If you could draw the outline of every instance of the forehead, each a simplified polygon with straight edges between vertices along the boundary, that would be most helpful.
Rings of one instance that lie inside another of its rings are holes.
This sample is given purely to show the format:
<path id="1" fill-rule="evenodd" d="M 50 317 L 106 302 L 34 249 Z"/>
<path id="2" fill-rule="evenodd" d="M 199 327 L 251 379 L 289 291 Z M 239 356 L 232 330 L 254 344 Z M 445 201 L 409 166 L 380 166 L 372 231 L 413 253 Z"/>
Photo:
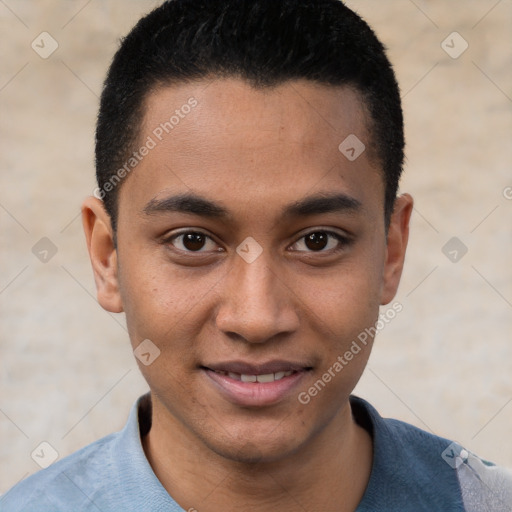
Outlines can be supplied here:
<path id="1" fill-rule="evenodd" d="M 272 88 L 255 88 L 244 81 L 236 79 L 219 79 L 156 89 L 147 97 L 138 145 L 150 145 L 151 149 L 140 161 L 123 187 L 121 195 L 130 194 L 130 204 L 143 206 L 150 200 L 172 192 L 192 192 L 205 197 L 216 197 L 237 207 L 246 209 L 252 200 L 256 206 L 294 200 L 310 193 L 337 190 L 361 200 L 377 186 L 377 196 L 383 196 L 383 185 L 380 167 L 370 155 L 371 147 L 365 110 L 358 94 L 352 88 L 327 86 L 305 81 L 288 82 Z"/>
<path id="2" fill-rule="evenodd" d="M 248 148 L 284 141 L 316 146 L 328 136 L 328 141 L 337 148 L 340 140 L 353 133 L 364 139 L 368 139 L 367 116 L 359 93 L 350 87 L 337 87 L 319 84 L 304 80 L 291 81 L 272 87 L 255 88 L 243 80 L 229 78 L 178 85 L 174 87 L 161 87 L 149 94 L 145 102 L 145 113 L 141 131 L 145 134 L 153 133 L 158 139 L 167 135 L 178 137 L 185 131 L 178 126 L 185 123 L 188 142 L 181 136 L 181 142 L 194 143 L 194 134 L 204 142 L 226 145 L 228 136 L 232 144 Z M 191 110 L 190 103 L 197 104 Z M 183 122 L 188 116 L 189 122 Z"/>

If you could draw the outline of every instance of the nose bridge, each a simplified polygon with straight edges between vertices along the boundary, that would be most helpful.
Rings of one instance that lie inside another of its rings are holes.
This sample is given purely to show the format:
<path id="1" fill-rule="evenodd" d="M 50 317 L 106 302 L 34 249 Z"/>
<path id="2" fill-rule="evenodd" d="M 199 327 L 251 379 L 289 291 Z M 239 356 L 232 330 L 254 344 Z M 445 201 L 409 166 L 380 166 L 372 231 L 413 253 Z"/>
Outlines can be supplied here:
<path id="1" fill-rule="evenodd" d="M 235 255 L 231 270 L 226 277 L 225 285 L 223 291 L 223 299 L 216 319 L 218 328 L 227 333 L 236 334 L 251 342 L 263 342 L 280 333 L 289 332 L 297 327 L 297 318 L 290 299 L 287 295 L 287 289 L 273 267 L 270 253 L 261 250 L 256 257 L 254 251 L 251 258 L 245 256 L 255 249 L 249 243 L 249 251 L 240 255 L 244 248 L 243 243 L 236 251 L 240 254 Z"/>
<path id="2" fill-rule="evenodd" d="M 241 261 L 236 261 L 236 269 L 233 273 L 233 285 L 238 290 L 243 300 L 239 304 L 243 310 L 246 305 L 247 306 L 262 308 L 266 306 L 270 306 L 272 302 L 277 302 L 278 286 L 276 274 L 272 269 L 268 256 L 263 254 L 255 260 L 251 262 Z"/>

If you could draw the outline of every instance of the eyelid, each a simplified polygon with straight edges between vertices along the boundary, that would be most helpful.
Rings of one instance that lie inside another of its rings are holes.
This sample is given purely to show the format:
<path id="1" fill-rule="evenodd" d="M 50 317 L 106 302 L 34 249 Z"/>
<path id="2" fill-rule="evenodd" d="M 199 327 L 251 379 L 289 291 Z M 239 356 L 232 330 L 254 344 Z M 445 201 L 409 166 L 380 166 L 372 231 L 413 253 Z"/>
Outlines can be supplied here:
<path id="1" fill-rule="evenodd" d="M 351 235 L 346 231 L 338 227 L 339 231 L 335 230 L 335 228 L 324 226 L 318 226 L 313 228 L 307 228 L 307 230 L 300 232 L 297 236 L 300 238 L 306 236 L 311 233 L 322 232 L 335 235 L 349 239 L 351 238 Z"/>

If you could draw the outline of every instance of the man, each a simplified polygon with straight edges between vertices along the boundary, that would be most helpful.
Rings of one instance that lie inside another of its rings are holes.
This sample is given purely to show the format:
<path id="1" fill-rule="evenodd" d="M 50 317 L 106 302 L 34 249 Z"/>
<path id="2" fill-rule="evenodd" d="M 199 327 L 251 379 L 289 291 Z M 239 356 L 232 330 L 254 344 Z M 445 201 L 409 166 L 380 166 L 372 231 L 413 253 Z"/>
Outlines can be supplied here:
<path id="1" fill-rule="evenodd" d="M 383 420 L 369 403 L 351 395 L 369 357 L 380 306 L 393 301 L 403 268 L 413 201 L 409 194 L 396 195 L 404 157 L 403 121 L 398 86 L 382 46 L 366 23 L 337 0 L 170 0 L 141 20 L 123 42 L 113 61 L 102 94 L 96 137 L 97 191 L 82 204 L 83 223 L 100 303 L 108 312 L 125 312 L 132 347 L 151 391 L 136 402 L 124 429 L 80 450 L 16 486 L 0 501 L 2 511 L 93 511 L 269 511 L 512 511 L 512 480 L 509 474 L 449 441 L 394 420 Z"/>

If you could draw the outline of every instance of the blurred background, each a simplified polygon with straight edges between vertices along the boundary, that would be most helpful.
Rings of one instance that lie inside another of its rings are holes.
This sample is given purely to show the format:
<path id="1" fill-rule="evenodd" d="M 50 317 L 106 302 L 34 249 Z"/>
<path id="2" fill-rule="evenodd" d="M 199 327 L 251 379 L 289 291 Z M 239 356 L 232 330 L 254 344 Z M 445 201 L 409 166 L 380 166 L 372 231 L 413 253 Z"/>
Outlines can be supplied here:
<path id="1" fill-rule="evenodd" d="M 398 418 L 455 441 L 489 460 L 512 468 L 512 141 L 512 0 L 351 0 L 346 3 L 366 19 L 387 47 L 401 86 L 406 124 L 407 160 L 401 190 L 411 193 L 416 201 L 406 267 L 397 298 L 404 309 L 379 333 L 369 365 L 355 392 L 369 401 L 385 416 Z M 131 352 L 123 314 L 108 314 L 98 304 L 80 219 L 80 202 L 94 190 L 93 140 L 98 101 L 105 73 L 120 40 L 139 18 L 161 2 L 145 0 L 0 0 L 1 61 L 0 83 L 0 494 L 40 467 L 32 455 L 48 442 L 59 458 L 123 426 L 133 401 L 147 390 Z"/>

